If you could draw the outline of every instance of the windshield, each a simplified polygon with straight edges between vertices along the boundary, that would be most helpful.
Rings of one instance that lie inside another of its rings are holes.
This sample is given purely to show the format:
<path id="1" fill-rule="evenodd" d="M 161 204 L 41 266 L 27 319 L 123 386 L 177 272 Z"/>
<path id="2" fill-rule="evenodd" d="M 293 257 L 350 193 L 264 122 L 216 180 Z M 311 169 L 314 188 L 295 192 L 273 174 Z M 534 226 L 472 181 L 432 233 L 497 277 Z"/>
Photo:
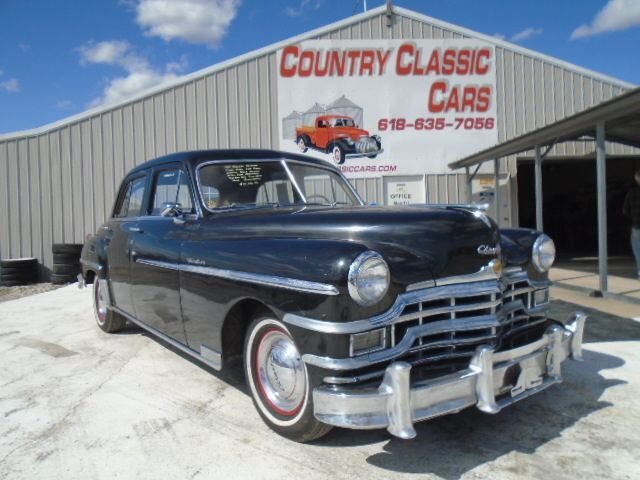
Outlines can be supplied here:
<path id="1" fill-rule="evenodd" d="M 263 162 L 229 162 L 205 164 L 198 169 L 199 188 L 204 206 L 209 210 L 271 206 L 312 205 L 361 205 L 360 201 L 347 184 L 345 179 L 333 171 L 319 167 L 291 162 L 277 161 L 267 161 Z"/>
<path id="2" fill-rule="evenodd" d="M 334 121 L 334 126 L 339 127 L 337 126 L 350 127 L 355 127 L 355 123 L 353 119 L 347 118 L 336 118 Z"/>

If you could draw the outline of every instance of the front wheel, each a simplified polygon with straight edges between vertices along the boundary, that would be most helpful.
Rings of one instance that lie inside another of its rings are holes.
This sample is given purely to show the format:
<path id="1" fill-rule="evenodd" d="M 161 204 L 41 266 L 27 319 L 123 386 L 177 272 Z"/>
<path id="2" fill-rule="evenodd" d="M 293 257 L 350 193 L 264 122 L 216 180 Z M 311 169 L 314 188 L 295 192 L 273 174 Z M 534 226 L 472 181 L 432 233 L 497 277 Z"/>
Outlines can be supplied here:
<path id="1" fill-rule="evenodd" d="M 97 277 L 94 280 L 94 310 L 96 322 L 101 329 L 108 333 L 113 333 L 122 329 L 126 325 L 126 320 L 109 308 L 108 301 L 108 292 L 106 292 L 108 286 L 106 281 L 100 281 Z"/>
<path id="2" fill-rule="evenodd" d="M 345 155 L 344 150 L 338 145 L 334 145 L 332 148 L 331 152 L 334 163 L 340 165 L 344 163 L 346 158 Z"/>
<path id="3" fill-rule="evenodd" d="M 308 149 L 307 143 L 305 137 L 301 135 L 301 136 L 298 137 L 296 142 L 299 150 L 302 153 L 306 153 Z"/>
<path id="4" fill-rule="evenodd" d="M 245 375 L 250 388 L 254 404 L 264 422 L 275 432 L 294 441 L 307 442 L 322 437 L 331 430 L 331 426 L 318 421 L 313 414 L 312 389 L 306 367 L 296 346 L 286 327 L 279 321 L 267 314 L 255 319 L 250 325 L 245 339 L 244 352 Z"/>

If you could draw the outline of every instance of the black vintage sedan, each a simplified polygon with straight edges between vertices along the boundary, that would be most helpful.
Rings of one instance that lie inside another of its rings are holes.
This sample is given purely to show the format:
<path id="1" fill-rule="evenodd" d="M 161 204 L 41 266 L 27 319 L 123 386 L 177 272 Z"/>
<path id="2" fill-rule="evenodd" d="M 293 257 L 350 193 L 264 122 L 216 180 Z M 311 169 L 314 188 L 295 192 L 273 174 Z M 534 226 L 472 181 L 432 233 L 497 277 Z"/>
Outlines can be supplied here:
<path id="1" fill-rule="evenodd" d="M 471 205 L 435 205 L 383 207 L 365 205 L 349 182 L 333 167 L 321 161 L 282 152 L 253 150 L 179 152 L 135 167 L 123 180 L 110 218 L 87 241 L 82 252 L 83 278 L 94 285 L 95 314 L 99 328 L 113 333 L 131 321 L 203 363 L 220 370 L 228 358 L 242 356 L 247 382 L 259 414 L 273 430 L 296 441 L 310 441 L 327 433 L 332 426 L 367 429 L 384 428 L 401 439 L 416 436 L 413 423 L 473 406 L 492 414 L 561 380 L 561 364 L 568 356 L 579 360 L 585 316 L 578 312 L 563 321 L 548 318 L 549 292 L 548 271 L 556 257 L 553 242 L 544 233 L 522 229 L 500 229 L 479 207 Z"/>

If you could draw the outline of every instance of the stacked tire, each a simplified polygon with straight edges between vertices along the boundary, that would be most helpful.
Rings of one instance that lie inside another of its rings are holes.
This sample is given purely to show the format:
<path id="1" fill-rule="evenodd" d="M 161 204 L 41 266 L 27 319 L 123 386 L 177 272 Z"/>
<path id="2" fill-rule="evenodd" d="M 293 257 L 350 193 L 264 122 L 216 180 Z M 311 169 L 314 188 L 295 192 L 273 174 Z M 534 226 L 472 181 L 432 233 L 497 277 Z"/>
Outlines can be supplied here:
<path id="1" fill-rule="evenodd" d="M 0 260 L 0 286 L 5 286 L 7 287 L 25 285 L 38 282 L 38 262 L 36 258 L 21 258 L 19 259 L 6 259 Z"/>
<path id="2" fill-rule="evenodd" d="M 60 285 L 77 281 L 77 276 L 81 273 L 80 256 L 83 244 L 53 244 L 52 248 L 53 258 L 53 265 L 51 277 L 51 283 Z"/>

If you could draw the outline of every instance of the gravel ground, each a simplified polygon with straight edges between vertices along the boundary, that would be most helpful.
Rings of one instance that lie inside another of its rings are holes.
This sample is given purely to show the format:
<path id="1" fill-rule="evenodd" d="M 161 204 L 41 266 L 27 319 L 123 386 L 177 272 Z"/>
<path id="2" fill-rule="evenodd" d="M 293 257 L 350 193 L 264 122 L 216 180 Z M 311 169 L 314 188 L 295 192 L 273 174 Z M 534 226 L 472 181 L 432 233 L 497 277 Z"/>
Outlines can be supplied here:
<path id="1" fill-rule="evenodd" d="M 231 478 L 266 479 L 299 478 L 312 479 L 490 479 L 511 480 L 534 479 L 600 479 L 631 480 L 640 478 L 640 402 L 640 322 L 590 309 L 583 363 L 568 361 L 563 365 L 564 381 L 495 415 L 486 415 L 473 408 L 416 425 L 418 437 L 408 442 L 391 437 L 386 431 L 355 431 L 336 429 L 314 444 L 300 445 L 277 436 L 261 422 L 244 385 L 187 359 L 135 327 L 114 335 L 105 334 L 94 325 L 90 290 L 72 286 L 0 304 L 0 479 L 88 479 Z M 556 300 L 552 308 L 562 316 L 577 306 Z"/>
<path id="2" fill-rule="evenodd" d="M 61 285 L 55 285 L 51 283 L 40 283 L 28 285 L 9 287 L 0 287 L 0 302 L 16 299 L 57 289 L 61 287 Z"/>

